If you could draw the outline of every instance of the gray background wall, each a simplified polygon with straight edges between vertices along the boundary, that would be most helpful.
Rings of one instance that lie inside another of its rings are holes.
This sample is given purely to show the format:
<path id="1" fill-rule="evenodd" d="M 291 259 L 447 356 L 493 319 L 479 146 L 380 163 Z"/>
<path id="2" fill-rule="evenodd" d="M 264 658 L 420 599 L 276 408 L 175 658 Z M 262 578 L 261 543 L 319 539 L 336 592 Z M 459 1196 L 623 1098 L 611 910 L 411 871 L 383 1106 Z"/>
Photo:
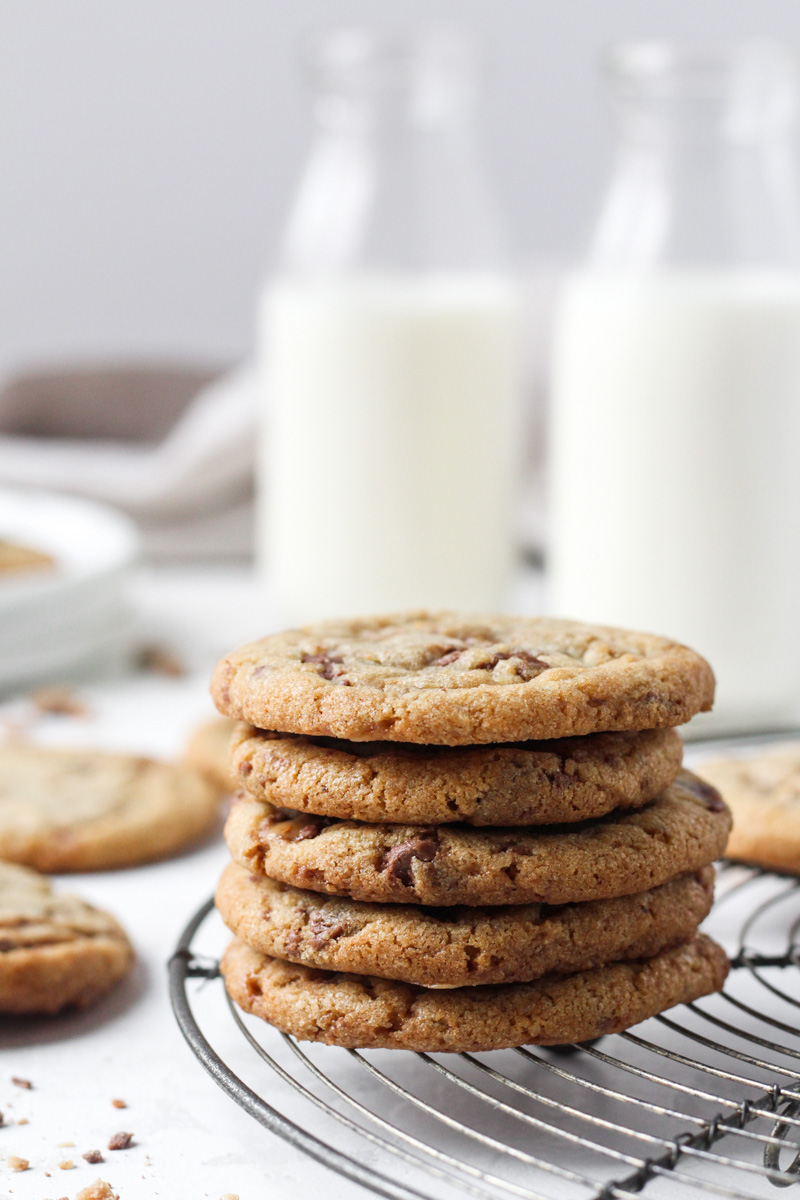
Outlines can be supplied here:
<path id="1" fill-rule="evenodd" d="M 293 58 L 297 36 L 311 26 L 402 17 L 461 21 L 486 45 L 490 70 L 483 117 L 487 153 L 505 209 L 513 247 L 522 265 L 559 262 L 579 254 L 610 162 L 610 130 L 596 65 L 602 49 L 619 38 L 666 35 L 705 41 L 768 33 L 800 46 L 800 9 L 795 0 L 401 0 L 254 0 L 0 0 L 0 371 L 46 361 L 126 357 L 227 359 L 245 352 L 250 342 L 253 291 L 273 245 L 309 138 L 308 110 Z"/>

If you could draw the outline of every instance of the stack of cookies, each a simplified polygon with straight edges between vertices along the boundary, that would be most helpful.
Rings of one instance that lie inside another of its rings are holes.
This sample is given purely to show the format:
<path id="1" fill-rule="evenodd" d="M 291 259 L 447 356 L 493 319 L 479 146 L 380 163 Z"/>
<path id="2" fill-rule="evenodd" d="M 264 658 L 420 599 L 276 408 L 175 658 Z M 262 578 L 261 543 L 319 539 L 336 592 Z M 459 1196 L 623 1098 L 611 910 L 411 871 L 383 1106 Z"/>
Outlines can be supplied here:
<path id="1" fill-rule="evenodd" d="M 220 661 L 211 690 L 220 712 L 243 722 L 233 738 L 232 770 L 242 785 L 225 829 L 232 859 L 219 884 L 216 904 L 236 937 L 220 964 L 228 991 L 241 1007 L 296 1037 L 349 1047 L 395 1047 L 434 1053 L 580 1041 L 616 1031 L 721 987 L 728 968 L 723 950 L 696 929 L 713 903 L 713 860 L 725 850 L 731 817 L 715 789 L 681 768 L 681 741 L 673 727 L 711 706 L 715 680 L 708 664 L 688 648 L 662 638 L 551 619 L 414 614 L 311 625 L 244 646 Z"/>

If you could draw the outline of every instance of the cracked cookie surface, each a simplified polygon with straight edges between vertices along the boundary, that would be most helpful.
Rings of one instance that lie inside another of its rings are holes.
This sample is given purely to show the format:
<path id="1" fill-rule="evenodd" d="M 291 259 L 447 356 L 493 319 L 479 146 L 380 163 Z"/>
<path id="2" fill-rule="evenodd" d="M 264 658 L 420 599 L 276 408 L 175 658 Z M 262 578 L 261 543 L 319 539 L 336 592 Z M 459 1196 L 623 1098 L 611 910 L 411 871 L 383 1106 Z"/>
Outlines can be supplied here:
<path id="1" fill-rule="evenodd" d="M 656 796 L 679 774 L 683 742 L 673 729 L 597 734 L 548 742 L 452 748 L 393 743 L 359 743 L 264 732 L 242 724 L 233 736 L 231 768 L 242 788 L 276 806 L 343 819 L 384 822 L 446 823 L 461 822 L 477 826 L 563 823 L 601 816 L 616 808 L 638 808 Z"/>
<path id="2" fill-rule="evenodd" d="M 72 895 L 53 893 L 49 880 L 26 868 L 11 863 L 0 863 L 0 1014 L 53 1013 L 71 1005 L 83 1007 L 92 1003 L 128 972 L 133 962 L 133 952 L 125 933 L 113 917 Z"/>
<path id="3" fill-rule="evenodd" d="M 677 1004 L 688 1002 L 721 988 L 729 966 L 724 950 L 702 933 L 685 944 L 643 960 L 613 964 L 566 976 L 549 976 L 534 982 L 438 990 L 372 977 L 323 971 L 265 956 L 234 940 L 219 965 L 229 994 L 244 1009 L 297 1038 L 352 1048 L 396 1048 L 424 1052 L 473 1052 L 530 1044 L 550 1045 L 578 1042 L 621 1031 Z"/>
<path id="4" fill-rule="evenodd" d="M 728 857 L 777 871 L 800 874 L 800 743 L 783 743 L 746 758 L 721 758 L 703 762 L 701 769 L 710 782 L 722 790 L 732 811 L 734 823 L 726 853 Z"/>
<path id="5" fill-rule="evenodd" d="M 143 863 L 173 853 L 207 833 L 218 820 L 219 790 L 199 771 L 185 764 L 171 764 L 141 757 L 90 750 L 62 750 L 25 743 L 0 746 L 0 858 L 46 871 L 59 872 L 106 869 Z"/>
<path id="6" fill-rule="evenodd" d="M 430 905 L 563 904 L 630 894 L 654 887 L 686 872 L 701 869 L 723 853 L 730 828 L 730 813 L 716 791 L 691 773 L 684 771 L 662 794 L 641 809 L 570 826 L 478 829 L 459 825 L 430 826 L 364 823 L 288 813 L 240 792 L 226 823 L 226 838 L 233 859 L 248 870 L 302 888 L 378 903 L 416 903 Z"/>
<path id="7" fill-rule="evenodd" d="M 648 729 L 675 726 L 712 707 L 715 680 L 709 664 L 689 648 L 657 636 L 542 617 L 522 618 L 419 612 L 347 621 L 328 621 L 271 636 L 243 646 L 223 658 L 213 674 L 212 695 L 220 711 L 262 729 L 364 741 L 396 741 L 459 745 L 550 739 L 602 731 Z"/>
<path id="8" fill-rule="evenodd" d="M 713 898 L 714 869 L 710 867 L 632 896 L 561 906 L 535 904 L 492 908 L 425 908 L 420 906 L 371 904 L 304 891 L 250 873 L 233 862 L 226 867 L 217 890 L 216 903 L 224 921 L 241 942 L 266 955 L 323 969 L 384 977 L 431 987 L 452 987 L 527 981 L 551 973 L 568 974 L 618 960 L 648 958 L 666 948 L 689 940 L 710 909 Z"/>

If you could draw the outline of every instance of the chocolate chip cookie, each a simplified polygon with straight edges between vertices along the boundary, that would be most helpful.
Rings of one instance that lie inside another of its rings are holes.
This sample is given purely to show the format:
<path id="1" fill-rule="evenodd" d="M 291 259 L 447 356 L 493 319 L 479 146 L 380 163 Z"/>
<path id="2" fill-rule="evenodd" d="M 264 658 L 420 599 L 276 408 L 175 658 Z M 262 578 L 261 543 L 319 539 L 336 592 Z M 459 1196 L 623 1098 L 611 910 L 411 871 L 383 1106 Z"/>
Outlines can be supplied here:
<path id="1" fill-rule="evenodd" d="M 235 791 L 239 785 L 231 769 L 231 747 L 233 735 L 239 724 L 229 718 L 217 717 L 199 726 L 191 735 L 186 745 L 184 756 L 186 762 L 203 772 L 223 794 Z"/>
<path id="2" fill-rule="evenodd" d="M 431 987 L 452 987 L 529 981 L 551 973 L 568 974 L 619 960 L 645 958 L 690 939 L 710 909 L 713 898 L 714 870 L 710 867 L 632 896 L 561 906 L 535 904 L 489 908 L 428 908 L 406 905 L 375 905 L 303 891 L 250 873 L 232 862 L 224 871 L 216 895 L 217 906 L 228 927 L 243 942 L 263 954 L 323 969 L 378 976 Z"/>
<path id="3" fill-rule="evenodd" d="M 789 744 L 783 743 L 749 757 L 716 759 L 702 764 L 703 775 L 723 791 L 732 811 L 734 823 L 726 853 L 728 857 L 777 871 L 800 874 L 800 743 Z"/>
<path id="4" fill-rule="evenodd" d="M 23 864 L 51 872 L 97 870 L 138 864 L 172 854 L 207 833 L 218 821 L 219 791 L 201 772 L 185 764 L 176 765 L 135 756 L 91 750 L 61 750 L 17 743 L 0 746 L 0 859 Z"/>
<path id="5" fill-rule="evenodd" d="M 133 952 L 125 933 L 112 916 L 71 895 L 54 894 L 48 880 L 30 869 L 0 862 L 0 1014 L 53 1013 L 72 1005 L 83 1007 L 91 1004 L 127 973 L 133 963 Z"/>
<path id="6" fill-rule="evenodd" d="M 424 1052 L 476 1052 L 528 1044 L 551 1045 L 578 1042 L 623 1030 L 675 1005 L 688 1002 L 721 988 L 729 968 L 725 952 L 705 935 L 697 935 L 692 941 L 644 960 L 608 965 L 566 976 L 547 976 L 534 982 L 437 990 L 366 976 L 328 972 L 267 957 L 235 940 L 223 957 L 220 968 L 229 993 L 240 1007 L 297 1038 L 352 1048 L 396 1048 Z"/>
<path id="7" fill-rule="evenodd" d="M 264 732 L 241 724 L 233 738 L 231 767 L 245 791 L 274 805 L 308 813 L 375 822 L 449 823 L 461 822 L 477 826 L 556 824 L 601 816 L 614 809 L 640 807 L 657 795 L 679 774 L 682 756 L 682 740 L 673 729 L 596 734 L 554 741 L 479 747 L 425 747 L 392 743 L 359 743 Z"/>
<path id="8" fill-rule="evenodd" d="M 631 894 L 655 887 L 681 874 L 702 868 L 723 853 L 731 824 L 730 814 L 716 790 L 685 770 L 672 785 L 644 808 L 579 824 L 539 830 L 535 828 L 479 829 L 457 825 L 429 826 L 363 823 L 288 813 L 241 792 L 226 824 L 226 838 L 234 860 L 249 870 L 312 891 L 345 895 L 361 901 L 434 905 L 564 904 Z"/>
<path id="9" fill-rule="evenodd" d="M 715 679 L 707 662 L 684 645 L 652 635 L 549 618 L 472 617 L 449 613 L 421 612 L 348 621 L 329 621 L 279 634 L 240 647 L 217 664 L 211 691 L 220 712 L 263 729 L 364 741 L 398 741 L 458 745 L 551 739 L 603 731 L 648 729 L 674 726 L 711 707 Z"/>

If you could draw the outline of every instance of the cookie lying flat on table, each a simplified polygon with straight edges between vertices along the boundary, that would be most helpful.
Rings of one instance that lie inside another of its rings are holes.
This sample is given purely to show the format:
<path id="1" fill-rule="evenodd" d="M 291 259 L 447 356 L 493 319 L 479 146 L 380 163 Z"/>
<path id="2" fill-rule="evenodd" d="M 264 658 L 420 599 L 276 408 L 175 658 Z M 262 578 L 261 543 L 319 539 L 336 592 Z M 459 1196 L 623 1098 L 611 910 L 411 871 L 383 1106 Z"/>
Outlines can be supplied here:
<path id="1" fill-rule="evenodd" d="M 482 747 L 426 747 L 393 743 L 358 743 L 265 732 L 241 724 L 233 736 L 231 769 L 245 791 L 276 806 L 337 818 L 382 822 L 445 823 L 462 822 L 474 825 L 558 824 L 601 816 L 615 809 L 640 807 L 657 795 L 679 774 L 683 743 L 674 729 L 596 734 L 587 737 Z"/>
<path id="2" fill-rule="evenodd" d="M 225 922 L 237 938 L 260 953 L 322 969 L 385 977 L 431 987 L 453 987 L 528 981 L 550 973 L 568 974 L 618 960 L 646 958 L 691 938 L 712 907 L 714 875 L 712 866 L 633 896 L 555 907 L 535 904 L 510 907 L 429 909 L 406 905 L 376 905 L 304 891 L 253 875 L 232 862 L 223 873 L 215 900 Z"/>
<path id="3" fill-rule="evenodd" d="M 648 729 L 679 725 L 712 705 L 715 678 L 707 662 L 687 647 L 657 636 L 549 618 L 473 617 L 450 613 L 410 613 L 348 621 L 328 621 L 274 635 L 244 646 L 223 658 L 213 674 L 212 695 L 220 711 L 263 729 L 365 741 L 397 741 L 457 745 L 550 739 L 603 731 Z"/>
<path id="4" fill-rule="evenodd" d="M 702 764 L 703 774 L 716 786 L 723 789 L 733 815 L 734 824 L 726 853 L 727 857 L 778 871 L 800 874 L 800 743 L 782 743 L 748 758 L 715 759 Z"/>
<path id="5" fill-rule="evenodd" d="M 91 1004 L 127 973 L 133 963 L 133 952 L 124 931 L 110 915 L 71 895 L 54 894 L 47 879 L 26 868 L 0 862 L 0 1014 L 54 1013 L 70 1005 L 82 1007 Z"/>
<path id="6" fill-rule="evenodd" d="M 489 905 L 540 902 L 556 905 L 637 893 L 709 864 L 724 852 L 731 823 L 730 814 L 716 790 L 686 771 L 645 808 L 571 826 L 493 829 L 453 826 L 380 825 L 288 814 L 242 792 L 236 799 L 224 832 L 234 860 L 249 870 L 298 887 L 379 903 L 397 903 Z"/>
<path id="7" fill-rule="evenodd" d="M 609 965 L 567 976 L 550 976 L 534 982 L 447 990 L 426 989 L 384 979 L 321 971 L 264 956 L 235 940 L 219 964 L 229 994 L 242 1009 L 301 1039 L 352 1048 L 396 1048 L 424 1052 L 475 1052 L 529 1044 L 551 1045 L 578 1042 L 621 1031 L 677 1004 L 689 1002 L 721 988 L 729 968 L 725 952 L 705 935 L 697 935 L 692 941 L 642 961 Z"/>
<path id="8" fill-rule="evenodd" d="M 238 782 L 231 769 L 231 747 L 232 737 L 237 727 L 237 722 L 229 718 L 217 717 L 199 726 L 192 734 L 187 742 L 184 757 L 185 761 L 208 776 L 219 790 L 224 793 L 235 791 L 238 786 Z"/>
<path id="9" fill-rule="evenodd" d="M 135 756 L 91 750 L 62 750 L 17 743 L 0 746 L 0 859 L 20 863 L 48 872 L 96 870 L 135 865 L 170 855 L 208 832 L 217 821 L 219 792 L 201 772 L 186 765 L 175 765 Z"/>

